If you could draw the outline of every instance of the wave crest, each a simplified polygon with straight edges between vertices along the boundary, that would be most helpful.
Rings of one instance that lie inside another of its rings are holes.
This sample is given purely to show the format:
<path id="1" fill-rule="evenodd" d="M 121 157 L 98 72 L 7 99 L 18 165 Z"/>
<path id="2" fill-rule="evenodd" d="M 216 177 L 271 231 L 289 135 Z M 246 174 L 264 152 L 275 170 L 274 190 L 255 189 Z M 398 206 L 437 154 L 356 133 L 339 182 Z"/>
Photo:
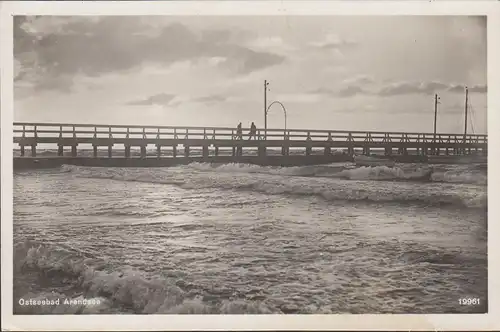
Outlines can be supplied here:
<path id="1" fill-rule="evenodd" d="M 100 305 L 92 305 L 26 306 L 14 302 L 14 313 L 106 313 L 125 312 L 139 314 L 207 314 L 282 313 L 277 309 L 273 309 L 261 301 L 238 298 L 239 294 L 228 294 L 227 290 L 219 291 L 225 294 L 226 299 L 210 296 L 200 287 L 187 283 L 181 279 L 177 280 L 156 276 L 152 277 L 131 268 L 122 268 L 118 270 L 113 270 L 103 262 L 64 249 L 24 243 L 17 248 L 14 266 L 18 273 L 37 272 L 41 283 L 56 283 L 66 289 L 71 288 L 71 292 L 66 293 L 48 292 L 37 293 L 29 292 L 21 296 L 25 298 L 30 298 L 36 300 L 51 300 L 67 298 L 78 301 L 84 298 L 98 300 Z"/>
<path id="2" fill-rule="evenodd" d="M 275 168 L 232 164 L 222 165 L 200 164 L 193 164 L 186 166 L 158 169 L 96 168 L 86 167 L 64 166 L 64 171 L 72 172 L 76 176 L 110 179 L 131 182 L 141 182 L 172 185 L 188 190 L 200 190 L 216 188 L 226 190 L 252 191 L 272 195 L 313 196 L 320 197 L 328 201 L 350 201 L 384 203 L 412 203 L 434 206 L 453 205 L 466 208 L 483 208 L 487 206 L 487 195 L 482 187 L 472 188 L 441 188 L 427 182 L 434 178 L 437 182 L 444 177 L 452 179 L 455 173 L 439 171 L 431 173 L 429 169 L 415 168 L 404 170 L 400 168 L 391 168 L 383 166 L 354 168 L 350 169 L 340 166 Z M 400 185 L 381 185 L 375 181 L 359 181 L 373 178 L 380 179 L 404 180 Z M 308 174 L 308 176 L 282 176 L 284 172 L 290 174 L 297 173 Z M 341 171 L 332 171 L 327 169 L 343 167 Z M 425 183 L 408 183 L 408 179 Z M 313 172 L 323 174 L 312 176 Z"/>

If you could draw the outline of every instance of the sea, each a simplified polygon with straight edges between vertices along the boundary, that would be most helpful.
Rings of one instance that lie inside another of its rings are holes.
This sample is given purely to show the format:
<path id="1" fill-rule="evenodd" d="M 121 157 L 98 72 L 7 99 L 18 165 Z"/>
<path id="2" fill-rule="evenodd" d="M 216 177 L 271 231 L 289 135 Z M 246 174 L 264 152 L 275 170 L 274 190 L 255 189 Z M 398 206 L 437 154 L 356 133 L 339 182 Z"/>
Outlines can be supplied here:
<path id="1" fill-rule="evenodd" d="M 487 312 L 487 171 L 483 164 L 452 165 L 398 164 L 394 167 L 358 167 L 349 163 L 296 167 L 265 167 L 257 165 L 192 163 L 188 165 L 163 168 L 105 168 L 64 165 L 60 168 L 14 171 L 14 314 L 249 314 L 478 313 Z M 475 304 L 461 305 L 460 300 L 477 299 Z"/>

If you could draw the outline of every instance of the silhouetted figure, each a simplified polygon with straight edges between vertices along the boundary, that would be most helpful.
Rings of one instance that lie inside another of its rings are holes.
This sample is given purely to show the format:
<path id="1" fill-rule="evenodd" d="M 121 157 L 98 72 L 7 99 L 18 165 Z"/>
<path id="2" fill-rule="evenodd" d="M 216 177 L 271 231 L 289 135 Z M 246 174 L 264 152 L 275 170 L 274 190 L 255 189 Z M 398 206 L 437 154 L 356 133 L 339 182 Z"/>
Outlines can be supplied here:
<path id="1" fill-rule="evenodd" d="M 249 137 L 249 141 L 253 136 L 254 138 L 255 140 L 256 138 L 256 130 L 257 130 L 255 125 L 254 122 L 252 122 L 250 128 Z"/>
<path id="2" fill-rule="evenodd" d="M 237 135 L 238 139 L 242 139 L 242 123 L 240 122 L 237 127 Z"/>

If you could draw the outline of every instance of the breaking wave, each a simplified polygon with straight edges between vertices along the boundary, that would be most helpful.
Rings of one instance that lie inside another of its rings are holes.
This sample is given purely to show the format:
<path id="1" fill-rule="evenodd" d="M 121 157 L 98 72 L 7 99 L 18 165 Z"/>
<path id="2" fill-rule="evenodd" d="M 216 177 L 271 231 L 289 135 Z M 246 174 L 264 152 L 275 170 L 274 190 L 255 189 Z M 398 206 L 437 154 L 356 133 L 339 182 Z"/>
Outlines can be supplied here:
<path id="1" fill-rule="evenodd" d="M 86 256 L 73 250 L 59 247 L 51 247 L 30 242 L 19 243 L 15 249 L 14 268 L 18 276 L 34 275 L 38 284 L 55 287 L 59 292 L 28 290 L 16 298 L 45 301 L 49 304 L 41 306 L 26 306 L 14 301 L 14 312 L 19 314 L 68 313 L 86 313 L 90 314 L 105 313 L 164 314 L 249 314 L 284 313 L 279 309 L 266 305 L 263 301 L 250 298 L 248 294 L 241 294 L 236 290 L 222 287 L 207 289 L 185 281 L 180 277 L 149 275 L 141 271 L 123 267 L 113 269 L 110 265 L 98 259 Z M 60 300 L 60 305 L 51 305 L 50 301 Z M 65 304 L 66 299 L 74 304 Z M 31 279 L 25 283 L 34 283 Z"/>
<path id="2" fill-rule="evenodd" d="M 483 208 L 487 206 L 487 194 L 481 184 L 486 183 L 486 176 L 468 171 L 460 173 L 445 170 L 431 172 L 427 169 L 415 168 L 411 169 L 391 168 L 383 166 L 354 168 L 349 169 L 346 165 L 283 168 L 233 164 L 221 165 L 199 164 L 169 168 L 132 169 L 122 168 L 103 168 L 83 167 L 64 165 L 62 171 L 71 173 L 76 176 L 117 180 L 122 181 L 143 182 L 169 185 L 173 185 L 189 190 L 214 189 L 252 191 L 271 195 L 310 196 L 320 197 L 327 201 L 350 201 L 382 203 L 411 203 L 438 206 L 451 205 L 468 208 Z M 444 182 L 463 183 L 468 181 L 473 183 L 479 187 L 449 189 L 436 186 L 433 182 Z M 378 180 L 403 181 L 402 185 L 380 186 L 377 181 L 366 181 L 364 180 Z"/>
<path id="3" fill-rule="evenodd" d="M 347 164 L 339 163 L 326 166 L 320 165 L 312 166 L 280 167 L 262 166 L 247 164 L 237 164 L 233 163 L 223 164 L 193 163 L 183 167 L 201 171 L 221 172 L 230 173 L 256 173 L 289 176 L 305 176 L 328 177 L 339 178 L 351 180 L 395 180 L 418 181 L 440 182 L 463 183 L 485 185 L 487 182 L 487 176 L 484 171 L 479 170 L 474 164 L 468 169 L 449 170 L 437 167 L 433 167 L 414 165 L 394 167 L 381 166 L 369 167 L 356 167 L 351 164 Z"/>

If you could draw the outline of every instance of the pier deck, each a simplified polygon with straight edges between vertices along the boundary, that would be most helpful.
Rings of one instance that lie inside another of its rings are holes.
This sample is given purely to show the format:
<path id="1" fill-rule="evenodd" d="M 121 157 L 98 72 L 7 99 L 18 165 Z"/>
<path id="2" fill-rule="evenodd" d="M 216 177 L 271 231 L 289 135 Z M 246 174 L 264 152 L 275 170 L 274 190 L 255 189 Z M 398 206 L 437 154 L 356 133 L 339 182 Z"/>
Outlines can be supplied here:
<path id="1" fill-rule="evenodd" d="M 192 161 L 231 162 L 258 161 L 263 164 L 311 164 L 350 160 L 355 153 L 369 154 L 382 151 L 386 156 L 397 159 L 408 159 L 408 155 L 419 160 L 429 155 L 448 155 L 487 154 L 487 135 L 471 134 L 467 135 L 394 132 L 280 129 L 257 130 L 255 137 L 249 137 L 249 129 L 244 127 L 242 135 L 237 135 L 236 128 L 216 127 L 184 127 L 162 126 L 76 124 L 58 123 L 27 123 L 15 122 L 13 143 L 19 147 L 20 155 L 14 159 L 41 158 L 37 154 L 37 149 L 40 145 L 51 146 L 57 150 L 56 158 L 63 158 L 70 163 L 132 165 L 148 164 L 161 165 L 177 164 Z M 93 152 L 91 156 L 83 157 L 78 153 L 86 146 Z M 157 150 L 153 157 L 148 152 L 148 147 L 153 147 Z M 176 161 L 147 161 L 151 159 L 176 159 Z M 257 151 L 252 156 L 245 155 L 249 150 Z M 135 148 L 141 150 L 138 155 L 131 153 Z M 66 148 L 71 150 L 69 157 L 65 152 Z M 118 151 L 124 151 L 123 155 L 117 156 Z M 106 155 L 102 156 L 102 149 L 106 150 Z M 201 152 L 197 155 L 193 152 L 197 149 Z M 95 161 L 81 161 L 94 158 Z M 318 149 L 322 150 L 318 157 Z M 271 156 L 270 149 L 275 152 Z M 134 158 L 138 161 L 128 161 Z"/>

